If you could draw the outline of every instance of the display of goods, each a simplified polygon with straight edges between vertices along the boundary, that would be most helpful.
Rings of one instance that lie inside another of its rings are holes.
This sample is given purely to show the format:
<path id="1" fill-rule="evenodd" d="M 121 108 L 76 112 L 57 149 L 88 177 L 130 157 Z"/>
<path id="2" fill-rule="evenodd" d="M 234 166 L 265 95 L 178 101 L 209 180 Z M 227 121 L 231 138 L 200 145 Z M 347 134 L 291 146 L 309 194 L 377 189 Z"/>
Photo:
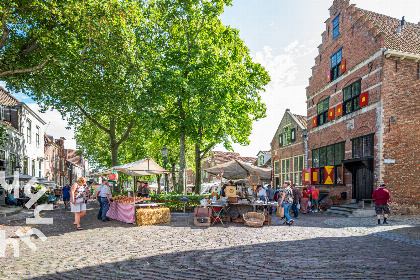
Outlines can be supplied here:
<path id="1" fill-rule="evenodd" d="M 151 208 L 143 209 L 145 208 L 140 208 L 136 210 L 136 222 L 138 226 L 143 226 L 168 223 L 171 221 L 170 209 L 165 207 L 163 208 Z"/>
<path id="2" fill-rule="evenodd" d="M 239 199 L 240 199 L 239 196 L 230 196 L 232 197 L 228 197 L 228 201 L 232 203 L 238 203 Z"/>
<path id="3" fill-rule="evenodd" d="M 120 196 L 116 196 L 112 198 L 116 203 L 129 204 L 133 204 L 134 202 L 134 198 L 132 197 Z M 143 199 L 140 197 L 135 197 L 136 203 L 140 203 Z"/>

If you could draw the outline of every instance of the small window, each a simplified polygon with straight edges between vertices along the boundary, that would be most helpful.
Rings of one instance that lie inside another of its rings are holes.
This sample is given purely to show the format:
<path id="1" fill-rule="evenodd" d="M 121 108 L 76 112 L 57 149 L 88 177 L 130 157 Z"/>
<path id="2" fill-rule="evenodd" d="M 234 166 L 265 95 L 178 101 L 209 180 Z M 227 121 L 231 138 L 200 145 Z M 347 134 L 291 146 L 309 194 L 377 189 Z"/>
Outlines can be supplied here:
<path id="1" fill-rule="evenodd" d="M 32 170 L 31 175 L 34 176 L 35 176 L 36 169 L 35 160 L 32 160 L 31 167 L 31 172 Z"/>
<path id="2" fill-rule="evenodd" d="M 30 144 L 31 144 L 31 122 L 28 118 L 27 123 L 27 143 Z M 25 174 L 27 174 L 26 172 Z"/>
<path id="3" fill-rule="evenodd" d="M 322 101 L 317 104 L 317 126 L 325 124 L 328 120 L 329 99 L 330 98 L 328 98 Z"/>
<path id="4" fill-rule="evenodd" d="M 42 176 L 42 161 L 39 161 L 38 164 L 39 165 L 38 168 L 38 173 L 39 171 L 38 177 L 41 178 L 42 178 L 41 174 Z"/>
<path id="5" fill-rule="evenodd" d="M 339 34 L 340 36 L 339 27 L 339 19 L 340 15 L 339 15 L 332 21 L 333 23 L 333 41 Z"/>
<path id="6" fill-rule="evenodd" d="M 29 175 L 28 170 L 29 161 L 27 157 L 25 157 L 24 160 L 24 168 L 23 173 L 27 175 Z"/>
<path id="7" fill-rule="evenodd" d="M 277 174 L 278 175 L 280 170 L 279 165 L 279 161 L 275 161 L 274 164 L 274 174 Z"/>
<path id="8" fill-rule="evenodd" d="M 331 56 L 331 81 L 332 81 L 337 78 L 341 75 L 341 69 L 342 53 L 342 49 L 341 49 L 335 53 Z"/>
<path id="9" fill-rule="evenodd" d="M 291 129 L 290 125 L 283 127 L 283 145 L 287 145 L 291 143 Z"/>
<path id="10" fill-rule="evenodd" d="M 352 140 L 353 159 L 354 158 L 358 158 L 362 157 L 373 156 L 373 134 L 369 135 L 353 139 Z"/>
<path id="11" fill-rule="evenodd" d="M 36 146 L 39 147 L 40 145 L 40 127 L 38 126 L 36 126 Z"/>
<path id="12" fill-rule="evenodd" d="M 17 158 L 15 154 L 10 154 L 10 167 L 12 172 L 16 170 L 17 160 Z"/>
<path id="13" fill-rule="evenodd" d="M 343 112 L 344 114 L 348 114 L 359 109 L 360 108 L 359 104 L 359 100 L 361 91 L 361 80 L 359 80 L 354 83 L 350 85 L 343 89 Z"/>

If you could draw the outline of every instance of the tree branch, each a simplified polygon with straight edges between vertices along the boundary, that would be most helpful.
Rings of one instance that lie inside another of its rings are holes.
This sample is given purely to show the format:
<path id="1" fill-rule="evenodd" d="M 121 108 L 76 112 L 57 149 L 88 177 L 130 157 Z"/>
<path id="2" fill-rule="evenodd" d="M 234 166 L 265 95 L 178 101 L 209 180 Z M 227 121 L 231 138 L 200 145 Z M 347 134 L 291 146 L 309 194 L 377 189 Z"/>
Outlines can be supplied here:
<path id="1" fill-rule="evenodd" d="M 130 124 L 127 129 L 125 133 L 120 139 L 117 143 L 116 145 L 118 146 L 127 139 L 134 125 L 134 118 L 133 118 L 130 123 Z"/>
<path id="2" fill-rule="evenodd" d="M 204 151 L 200 157 L 200 160 L 203 160 L 205 156 L 217 143 L 216 141 L 215 141 L 208 145 L 208 146 Z M 220 127 L 215 137 L 216 138 L 218 138 L 221 132 L 222 128 Z"/>
<path id="3" fill-rule="evenodd" d="M 104 126 L 103 126 L 97 121 L 90 116 L 80 105 L 76 103 L 76 105 L 82 113 L 85 116 L 94 124 L 99 128 L 108 134 L 110 134 L 110 130 L 105 128 Z"/>
<path id="4" fill-rule="evenodd" d="M 49 62 L 53 61 L 53 59 L 48 59 L 44 61 L 44 62 L 37 66 L 30 68 L 14 70 L 11 70 L 0 73 L 0 77 L 2 77 L 13 74 L 17 74 L 24 73 L 33 72 L 41 69 L 46 66 Z"/>
<path id="5" fill-rule="evenodd" d="M 200 26 L 200 27 L 195 36 L 192 42 L 193 45 L 195 41 L 199 33 L 200 33 L 204 23 L 204 21 L 206 17 L 204 15 Z"/>
<path id="6" fill-rule="evenodd" d="M 7 29 L 6 21 L 6 17 L 5 14 L 1 20 L 2 24 L 2 29 L 3 31 L 2 36 L 0 40 L 0 49 L 2 49 L 10 32 L 8 28 Z"/>

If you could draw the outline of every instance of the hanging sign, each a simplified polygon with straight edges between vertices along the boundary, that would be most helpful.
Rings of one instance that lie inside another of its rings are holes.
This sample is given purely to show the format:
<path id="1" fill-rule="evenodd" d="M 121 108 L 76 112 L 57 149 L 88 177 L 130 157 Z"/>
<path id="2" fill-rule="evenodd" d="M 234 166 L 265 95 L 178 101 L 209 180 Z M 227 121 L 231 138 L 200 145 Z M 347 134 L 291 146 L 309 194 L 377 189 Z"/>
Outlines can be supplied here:
<path id="1" fill-rule="evenodd" d="M 116 171 L 112 171 L 109 175 L 108 183 L 109 182 L 111 182 L 116 183 L 118 180 L 118 173 Z"/>

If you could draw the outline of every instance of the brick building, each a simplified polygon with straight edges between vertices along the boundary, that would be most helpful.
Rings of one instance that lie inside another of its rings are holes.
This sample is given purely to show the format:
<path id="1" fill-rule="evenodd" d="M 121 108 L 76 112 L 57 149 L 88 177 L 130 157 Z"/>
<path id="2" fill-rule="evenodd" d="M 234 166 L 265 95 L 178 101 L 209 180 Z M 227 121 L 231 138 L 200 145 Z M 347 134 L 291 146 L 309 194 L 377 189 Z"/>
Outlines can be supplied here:
<path id="1" fill-rule="evenodd" d="M 53 136 L 49 136 L 45 134 L 44 137 L 44 159 L 44 178 L 54 182 L 59 186 L 63 186 L 68 183 L 67 179 L 67 175 L 66 154 L 64 147 L 64 142 L 65 138 L 61 137 L 60 139 L 54 139 Z"/>
<path id="2" fill-rule="evenodd" d="M 302 171 L 306 166 L 306 152 L 307 142 L 302 134 L 306 131 L 306 117 L 291 113 L 289 109 L 286 110 L 271 143 L 271 164 L 273 167 L 273 181 L 274 189 L 281 187 L 281 183 L 287 180 L 291 180 L 295 185 L 300 186 L 302 185 Z"/>
<path id="3" fill-rule="evenodd" d="M 309 167 L 315 168 L 309 172 L 312 183 L 331 194 L 339 194 L 344 191 L 348 194 L 348 203 L 370 198 L 375 186 L 383 182 L 387 184 L 394 210 L 402 209 L 405 213 L 419 211 L 420 153 L 418 147 L 420 143 L 420 134 L 418 128 L 420 121 L 420 75 L 419 71 L 420 51 L 420 25 L 407 22 L 358 8 L 347 0 L 335 0 L 330 8 L 330 17 L 325 21 L 326 29 L 322 35 L 322 40 L 307 90 L 307 102 L 309 153 Z"/>

